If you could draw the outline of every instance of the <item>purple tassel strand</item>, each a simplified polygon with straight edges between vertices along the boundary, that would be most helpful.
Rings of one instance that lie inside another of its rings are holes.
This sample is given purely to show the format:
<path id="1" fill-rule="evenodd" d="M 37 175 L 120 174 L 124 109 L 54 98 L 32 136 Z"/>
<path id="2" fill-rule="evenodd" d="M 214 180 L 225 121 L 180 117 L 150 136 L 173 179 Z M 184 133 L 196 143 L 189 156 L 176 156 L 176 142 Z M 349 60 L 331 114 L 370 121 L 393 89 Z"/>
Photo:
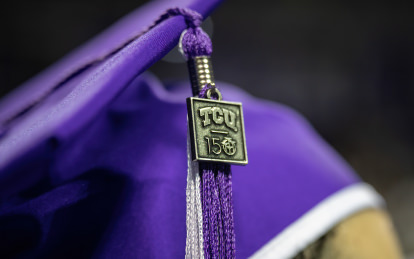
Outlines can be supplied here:
<path id="1" fill-rule="evenodd" d="M 202 185 L 202 192 L 201 196 L 203 207 L 203 225 L 204 247 L 204 253 L 206 258 L 235 258 L 235 241 L 233 216 L 232 195 L 231 176 L 230 165 L 224 164 L 200 163 L 200 170 Z"/>
<path id="2" fill-rule="evenodd" d="M 201 198 L 203 206 L 203 218 L 204 254 L 206 258 L 235 258 L 235 237 L 234 230 L 233 207 L 232 195 L 231 168 L 229 164 L 203 163 L 199 164 L 202 185 Z M 215 86 L 207 85 L 199 92 L 199 97 L 205 98 L 208 90 L 214 90 Z M 212 97 L 215 99 L 214 94 Z"/>

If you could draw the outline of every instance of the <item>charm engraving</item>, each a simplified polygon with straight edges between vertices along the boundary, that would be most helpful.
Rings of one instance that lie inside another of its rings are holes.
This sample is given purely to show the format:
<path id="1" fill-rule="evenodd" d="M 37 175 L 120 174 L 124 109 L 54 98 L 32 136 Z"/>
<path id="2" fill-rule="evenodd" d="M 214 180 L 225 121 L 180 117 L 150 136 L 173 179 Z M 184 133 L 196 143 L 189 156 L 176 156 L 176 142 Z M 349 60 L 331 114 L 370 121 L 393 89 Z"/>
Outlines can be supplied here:
<path id="1" fill-rule="evenodd" d="M 201 98 L 195 98 L 191 97 L 187 99 L 188 113 L 190 128 L 190 135 L 192 147 L 192 155 L 194 161 L 211 161 L 245 165 L 247 162 L 247 158 L 242 107 L 241 103 L 227 102 Z"/>
<path id="2" fill-rule="evenodd" d="M 210 117 L 212 117 L 213 122 L 216 124 L 221 124 L 225 122 L 226 126 L 237 132 L 237 129 L 235 125 L 236 121 L 236 114 L 233 112 L 227 109 L 218 107 L 204 107 L 206 108 L 202 108 L 198 111 L 200 112 L 200 116 L 203 117 L 203 125 L 206 126 L 210 125 L 211 123 Z"/>
<path id="3" fill-rule="evenodd" d="M 236 152 L 236 141 L 235 141 L 231 138 L 225 137 L 223 141 L 221 142 L 223 149 L 223 150 L 227 155 L 231 156 L 235 154 Z"/>

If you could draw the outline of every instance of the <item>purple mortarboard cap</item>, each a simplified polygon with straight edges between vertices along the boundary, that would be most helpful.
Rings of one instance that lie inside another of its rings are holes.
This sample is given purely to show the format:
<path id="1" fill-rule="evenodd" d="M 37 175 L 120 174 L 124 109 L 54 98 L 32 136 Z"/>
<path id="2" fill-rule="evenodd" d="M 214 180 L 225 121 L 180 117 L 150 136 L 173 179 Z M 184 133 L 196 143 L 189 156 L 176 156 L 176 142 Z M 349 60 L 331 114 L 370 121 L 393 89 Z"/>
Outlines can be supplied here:
<path id="1" fill-rule="evenodd" d="M 191 0 L 187 1 L 162 1 L 152 2 L 135 11 L 16 90 L 0 101 L 0 249 L 0 254 L 36 258 L 183 258 L 185 253 L 186 223 L 187 126 L 185 98 L 191 95 L 189 82 L 177 83 L 165 87 L 158 79 L 145 71 L 174 47 L 186 25 L 184 18 L 179 16 L 157 19 L 169 8 L 178 6 L 192 9 L 207 17 L 220 1 Z M 233 166 L 233 192 L 237 258 L 289 258 L 314 241 L 347 216 L 365 208 L 379 206 L 381 200 L 372 188 L 361 182 L 351 169 L 314 131 L 300 115 L 284 106 L 255 98 L 226 83 L 216 82 L 227 101 L 243 102 L 249 163 L 246 167 Z"/>

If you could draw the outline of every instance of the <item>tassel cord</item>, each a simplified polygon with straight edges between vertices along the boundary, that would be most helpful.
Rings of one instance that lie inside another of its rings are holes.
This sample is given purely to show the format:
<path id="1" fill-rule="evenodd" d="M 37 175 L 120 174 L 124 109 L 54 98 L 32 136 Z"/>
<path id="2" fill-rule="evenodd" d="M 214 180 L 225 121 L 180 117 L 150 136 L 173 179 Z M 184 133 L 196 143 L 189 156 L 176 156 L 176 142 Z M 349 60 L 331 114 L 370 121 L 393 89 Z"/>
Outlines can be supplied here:
<path id="1" fill-rule="evenodd" d="M 220 259 L 223 258 L 235 258 L 235 242 L 233 210 L 231 172 L 230 165 L 218 163 L 198 163 L 199 167 L 198 171 L 200 180 L 199 185 L 201 189 L 200 194 L 202 213 L 202 237 L 204 258 Z M 210 38 L 200 27 L 202 20 L 202 16 L 191 10 L 179 8 L 169 11 L 169 15 L 183 15 L 189 28 L 182 34 L 180 41 L 180 50 L 188 61 L 197 57 L 209 57 L 212 53 L 212 44 Z M 206 84 L 195 92 L 201 98 L 207 98 L 208 91 L 215 93 L 210 97 L 213 99 L 219 99 L 218 93 L 214 91 L 216 88 L 213 82 Z M 187 248 L 192 245 L 187 242 Z M 193 209 L 191 207 L 186 209 Z M 187 227 L 189 226 L 187 221 Z"/>

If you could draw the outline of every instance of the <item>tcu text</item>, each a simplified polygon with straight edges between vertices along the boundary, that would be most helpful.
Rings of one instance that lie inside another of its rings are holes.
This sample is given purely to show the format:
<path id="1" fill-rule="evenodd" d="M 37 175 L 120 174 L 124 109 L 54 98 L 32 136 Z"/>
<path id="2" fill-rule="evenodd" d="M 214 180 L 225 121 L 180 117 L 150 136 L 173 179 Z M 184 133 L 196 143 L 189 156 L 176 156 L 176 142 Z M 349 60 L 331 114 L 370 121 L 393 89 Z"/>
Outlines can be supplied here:
<path id="1" fill-rule="evenodd" d="M 211 124 L 211 121 L 215 122 L 214 123 L 219 125 L 225 123 L 226 126 L 236 132 L 237 132 L 236 121 L 236 114 L 232 111 L 224 108 L 216 107 L 206 107 L 199 109 L 199 114 L 203 119 L 203 126 L 207 126 Z"/>

